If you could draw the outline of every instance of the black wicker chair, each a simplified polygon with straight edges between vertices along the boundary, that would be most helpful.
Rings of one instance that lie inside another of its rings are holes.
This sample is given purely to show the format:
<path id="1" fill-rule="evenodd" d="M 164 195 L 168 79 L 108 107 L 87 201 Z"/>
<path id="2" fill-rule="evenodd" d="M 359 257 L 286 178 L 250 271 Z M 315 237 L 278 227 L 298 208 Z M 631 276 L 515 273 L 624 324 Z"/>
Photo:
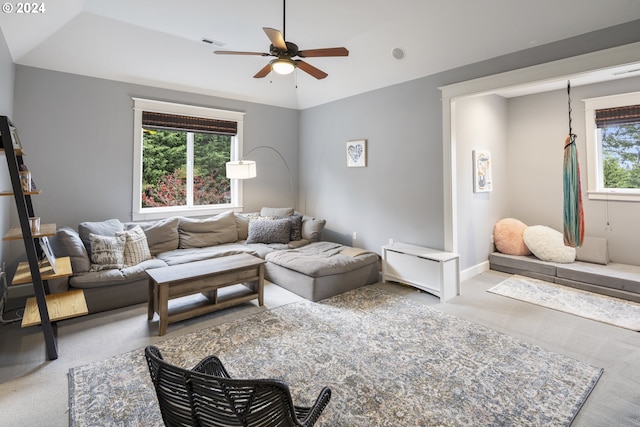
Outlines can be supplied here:
<path id="1" fill-rule="evenodd" d="M 313 406 L 309 407 L 294 406 L 288 385 L 282 381 L 270 379 L 231 379 L 225 368 L 217 357 L 209 356 L 203 360 L 191 371 L 171 365 L 164 361 L 159 350 L 153 346 L 148 346 L 145 350 L 145 354 L 158 399 L 163 419 L 167 426 L 215 426 L 268 427 L 291 426 L 313 426 L 330 400 L 331 391 L 327 386 L 322 389 Z"/>
<path id="2" fill-rule="evenodd" d="M 158 348 L 154 346 L 147 346 L 144 351 L 150 374 L 155 390 L 164 423 L 167 427 L 182 426 L 197 426 L 192 410 L 191 405 L 185 383 L 185 375 L 188 370 L 167 363 L 163 358 Z M 208 356 L 196 365 L 192 370 L 219 377 L 230 377 L 217 356 Z"/>
<path id="3" fill-rule="evenodd" d="M 309 407 L 294 406 L 289 388 L 285 382 L 272 379 L 235 379 L 212 376 L 193 371 L 187 373 L 187 388 L 189 392 L 195 417 L 199 425 L 204 426 L 276 427 L 309 426 L 314 425 L 331 398 L 331 391 L 327 386 L 322 389 L 313 406 Z"/>

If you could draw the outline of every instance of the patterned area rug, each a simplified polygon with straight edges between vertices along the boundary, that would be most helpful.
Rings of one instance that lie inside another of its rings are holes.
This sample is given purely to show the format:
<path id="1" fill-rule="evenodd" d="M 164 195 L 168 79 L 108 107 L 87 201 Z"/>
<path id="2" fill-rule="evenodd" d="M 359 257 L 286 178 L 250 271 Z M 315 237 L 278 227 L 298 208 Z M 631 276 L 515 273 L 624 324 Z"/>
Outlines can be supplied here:
<path id="1" fill-rule="evenodd" d="M 620 299 L 577 289 L 523 276 L 514 275 L 487 291 L 490 292 L 546 307 L 635 331 L 640 331 L 640 304 Z"/>
<path id="2" fill-rule="evenodd" d="M 525 425 L 566 426 L 570 424 L 603 373 L 600 369 L 439 311 L 408 299 L 369 286 L 316 303 L 305 301 L 295 303 L 161 342 L 157 345 L 170 363 L 191 367 L 207 354 L 217 354 L 233 377 L 279 377 L 290 384 L 295 404 L 311 404 L 324 384 L 332 387 L 332 397 L 317 426 L 454 426 Z M 141 348 L 126 354 L 70 370 L 70 426 L 162 426 L 161 418 Z"/>

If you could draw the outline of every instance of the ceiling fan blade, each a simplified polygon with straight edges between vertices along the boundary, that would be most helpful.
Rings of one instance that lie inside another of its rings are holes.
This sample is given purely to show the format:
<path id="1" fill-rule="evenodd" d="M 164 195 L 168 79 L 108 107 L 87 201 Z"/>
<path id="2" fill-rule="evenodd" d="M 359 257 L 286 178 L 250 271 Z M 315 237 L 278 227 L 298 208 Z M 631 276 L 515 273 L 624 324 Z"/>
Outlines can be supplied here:
<path id="1" fill-rule="evenodd" d="M 266 34 L 275 48 L 285 51 L 287 51 L 287 47 L 284 39 L 281 32 L 278 30 L 266 27 L 263 27 L 263 29 Z"/>
<path id="2" fill-rule="evenodd" d="M 264 67 L 257 73 L 252 77 L 256 78 L 263 78 L 267 76 L 271 71 L 271 62 Z"/>
<path id="3" fill-rule="evenodd" d="M 327 48 L 317 49 L 303 50 L 298 52 L 298 56 L 303 58 L 308 57 L 319 57 L 342 56 L 348 56 L 349 52 L 346 48 L 342 47 L 338 47 L 334 48 Z"/>
<path id="4" fill-rule="evenodd" d="M 270 54 L 269 53 L 257 52 L 253 52 L 233 51 L 215 51 L 212 53 L 216 54 L 235 55 L 245 55 L 266 56 L 270 56 Z"/>
<path id="5" fill-rule="evenodd" d="M 317 68 L 301 60 L 295 60 L 297 67 L 301 69 L 317 79 L 322 79 L 327 78 L 328 74 Z"/>

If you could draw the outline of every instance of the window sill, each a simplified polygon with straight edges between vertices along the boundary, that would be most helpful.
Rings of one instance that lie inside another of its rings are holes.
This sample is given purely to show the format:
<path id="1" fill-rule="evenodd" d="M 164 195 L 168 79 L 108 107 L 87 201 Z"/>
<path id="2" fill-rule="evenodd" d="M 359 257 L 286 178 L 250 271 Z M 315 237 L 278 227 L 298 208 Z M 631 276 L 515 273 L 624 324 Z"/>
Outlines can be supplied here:
<path id="1" fill-rule="evenodd" d="M 587 193 L 589 200 L 620 201 L 629 202 L 640 202 L 640 191 L 590 191 Z"/>

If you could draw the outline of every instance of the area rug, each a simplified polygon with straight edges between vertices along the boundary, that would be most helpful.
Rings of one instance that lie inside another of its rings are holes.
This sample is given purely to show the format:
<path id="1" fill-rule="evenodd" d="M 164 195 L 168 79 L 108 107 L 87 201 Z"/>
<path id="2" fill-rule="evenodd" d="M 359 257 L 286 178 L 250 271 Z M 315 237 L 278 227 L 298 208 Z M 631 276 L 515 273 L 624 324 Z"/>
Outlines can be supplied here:
<path id="1" fill-rule="evenodd" d="M 498 425 L 567 426 L 572 422 L 602 373 L 601 369 L 436 310 L 406 298 L 369 286 L 316 303 L 305 301 L 294 303 L 161 342 L 157 345 L 170 363 L 190 368 L 208 354 L 218 354 L 232 377 L 269 377 L 282 379 L 290 385 L 295 404 L 310 405 L 324 385 L 332 388 L 332 398 L 317 424 L 321 426 L 490 426 Z M 70 426 L 162 426 L 161 418 L 142 349 L 73 369 L 69 372 Z"/>
<path id="2" fill-rule="evenodd" d="M 519 275 L 514 275 L 488 290 L 490 292 L 579 316 L 636 331 L 640 331 L 640 304 L 608 296 L 573 288 Z"/>

